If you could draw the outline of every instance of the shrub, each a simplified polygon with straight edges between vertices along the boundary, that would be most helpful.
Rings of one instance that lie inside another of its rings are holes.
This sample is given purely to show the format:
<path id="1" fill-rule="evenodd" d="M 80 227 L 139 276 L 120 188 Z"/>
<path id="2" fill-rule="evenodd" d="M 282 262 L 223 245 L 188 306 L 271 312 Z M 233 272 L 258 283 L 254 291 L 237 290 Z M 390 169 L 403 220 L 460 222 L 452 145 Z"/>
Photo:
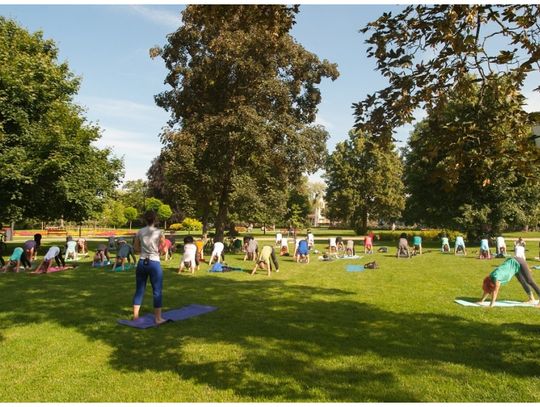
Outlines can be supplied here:
<path id="1" fill-rule="evenodd" d="M 174 223 L 173 225 L 172 223 L 169 227 L 170 230 L 177 231 L 182 230 L 182 224 L 178 223 Z"/>
<path id="2" fill-rule="evenodd" d="M 400 237 L 401 233 L 407 233 L 407 237 L 410 239 L 415 235 L 422 237 L 423 241 L 439 241 L 444 233 L 448 237 L 450 241 L 454 241 L 457 235 L 465 235 L 457 231 L 439 230 L 422 230 L 420 231 L 384 231 L 376 233 L 378 240 L 387 241 L 397 241 Z"/>
<path id="3" fill-rule="evenodd" d="M 202 222 L 196 219 L 190 218 L 184 218 L 181 225 L 181 230 L 188 231 L 197 231 L 202 230 Z"/>

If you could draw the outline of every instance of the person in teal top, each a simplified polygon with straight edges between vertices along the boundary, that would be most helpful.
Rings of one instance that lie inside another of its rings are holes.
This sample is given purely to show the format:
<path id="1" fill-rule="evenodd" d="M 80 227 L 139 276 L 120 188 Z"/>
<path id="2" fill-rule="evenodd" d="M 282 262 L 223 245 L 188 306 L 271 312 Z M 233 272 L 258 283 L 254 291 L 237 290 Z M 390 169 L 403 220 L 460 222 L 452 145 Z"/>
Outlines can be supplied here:
<path id="1" fill-rule="evenodd" d="M 16 247 L 13 251 L 8 263 L 3 267 L 2 271 L 5 272 L 11 269 L 15 269 L 15 272 L 19 273 L 19 269 L 21 264 L 21 257 L 24 251 L 25 250 L 21 247 Z"/>
<path id="2" fill-rule="evenodd" d="M 540 298 L 540 289 L 532 277 L 529 267 L 524 259 L 518 257 L 514 257 L 508 259 L 490 273 L 483 281 L 483 296 L 479 303 L 483 303 L 490 294 L 492 298 L 491 299 L 490 306 L 494 306 L 501 285 L 506 285 L 515 275 L 518 280 L 529 297 L 528 303 L 534 303 L 535 299 L 531 289 L 532 288 Z"/>
<path id="3" fill-rule="evenodd" d="M 420 254 L 422 254 L 422 240 L 421 236 L 415 235 L 413 238 L 413 255 Z"/>

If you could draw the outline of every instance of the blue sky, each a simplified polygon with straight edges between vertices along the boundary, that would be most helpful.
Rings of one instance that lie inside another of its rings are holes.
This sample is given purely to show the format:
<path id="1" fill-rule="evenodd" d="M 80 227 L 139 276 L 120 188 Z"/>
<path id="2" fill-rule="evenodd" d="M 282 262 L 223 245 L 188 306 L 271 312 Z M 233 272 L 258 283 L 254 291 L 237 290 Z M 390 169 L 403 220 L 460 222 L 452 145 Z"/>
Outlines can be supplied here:
<path id="1" fill-rule="evenodd" d="M 103 130 L 103 136 L 98 145 L 111 147 L 117 156 L 124 158 L 126 180 L 144 178 L 152 159 L 160 153 L 159 133 L 169 117 L 165 111 L 155 106 L 154 95 L 166 89 L 163 82 L 167 72 L 161 59 L 150 59 L 148 50 L 153 46 L 166 44 L 166 34 L 173 32 L 181 23 L 180 14 L 184 7 L 180 5 L 0 5 L 0 15 L 14 19 L 30 31 L 43 30 L 45 38 L 53 39 L 59 48 L 61 61 L 67 61 L 72 71 L 83 79 L 75 101 L 87 109 L 87 119 L 98 123 Z M 375 62 L 365 57 L 364 37 L 357 31 L 386 11 L 397 10 L 403 6 L 379 5 L 304 5 L 300 9 L 292 34 L 307 50 L 338 64 L 341 76 L 334 82 L 327 80 L 321 84 L 322 100 L 316 122 L 325 126 L 331 135 L 327 148 L 332 151 L 336 143 L 345 139 L 354 121 L 351 105 L 370 93 L 385 86 L 384 78 L 374 70 Z M 529 91 L 534 87 L 532 78 L 526 89 L 526 95 L 530 97 L 529 110 L 540 110 L 540 96 Z M 406 140 L 411 126 L 397 130 L 398 140 Z M 320 172 L 311 178 L 319 180 Z"/>

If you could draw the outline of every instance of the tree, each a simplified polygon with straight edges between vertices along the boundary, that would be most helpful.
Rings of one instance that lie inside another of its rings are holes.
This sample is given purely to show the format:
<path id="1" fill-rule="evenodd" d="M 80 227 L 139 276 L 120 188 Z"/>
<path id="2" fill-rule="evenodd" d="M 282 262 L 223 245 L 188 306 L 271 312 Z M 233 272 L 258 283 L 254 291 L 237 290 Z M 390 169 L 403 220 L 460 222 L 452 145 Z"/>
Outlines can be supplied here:
<path id="1" fill-rule="evenodd" d="M 164 227 L 166 230 L 167 224 L 167 220 L 170 219 L 173 213 L 169 205 L 165 204 L 164 204 L 159 207 L 157 212 L 159 219 L 164 221 Z"/>
<path id="2" fill-rule="evenodd" d="M 120 227 L 126 224 L 127 220 L 124 214 L 125 213 L 125 209 L 122 203 L 116 200 L 110 199 L 105 203 L 102 215 L 102 219 L 104 223 L 108 226 L 116 227 Z"/>
<path id="3" fill-rule="evenodd" d="M 388 151 L 386 147 L 381 147 L 373 138 L 357 131 L 350 131 L 348 140 L 337 144 L 335 150 L 327 160 L 325 178 L 327 185 L 326 199 L 329 218 L 348 223 L 358 234 L 365 234 L 367 230 L 368 215 L 373 218 L 398 218 L 404 206 L 404 188 L 402 180 L 402 164 L 395 150 Z"/>
<path id="4" fill-rule="evenodd" d="M 447 102 L 441 103 L 428 110 L 428 117 L 417 125 L 410 139 L 408 149 L 405 155 L 405 180 L 409 197 L 407 201 L 407 218 L 433 226 L 455 228 L 466 231 L 471 239 L 485 232 L 497 233 L 511 226 L 524 226 L 535 220 L 540 200 L 540 151 L 530 142 L 531 124 L 527 125 L 528 115 L 522 110 L 523 96 L 515 89 L 511 80 L 504 77 L 487 82 L 482 89 L 479 85 L 470 86 L 470 79 L 457 84 L 449 94 Z"/>
<path id="5" fill-rule="evenodd" d="M 130 231 L 132 228 L 132 222 L 137 219 L 137 218 L 139 215 L 139 213 L 136 208 L 132 207 L 125 207 L 124 212 L 124 217 L 129 221 L 129 225 Z"/>
<path id="6" fill-rule="evenodd" d="M 155 211 L 157 214 L 161 206 L 163 206 L 163 202 L 160 200 L 154 197 L 150 197 L 145 199 L 145 210 L 148 211 Z"/>
<path id="7" fill-rule="evenodd" d="M 147 182 L 141 179 L 135 180 L 129 180 L 124 182 L 121 189 L 117 191 L 118 197 L 121 201 L 126 207 L 133 207 L 140 213 L 144 212 L 145 208 L 145 200 L 147 196 L 156 196 L 150 191 L 149 180 L 147 184 Z"/>
<path id="8" fill-rule="evenodd" d="M 53 41 L 44 39 L 41 32 L 31 34 L 10 20 L 0 17 L 0 152 L 0 192 L 0 217 L 14 221 L 25 217 L 43 220 L 62 219 L 81 222 L 100 210 L 106 198 L 111 195 L 122 174 L 122 161 L 111 157 L 109 149 L 98 149 L 92 145 L 100 136 L 100 128 L 86 122 L 81 108 L 74 104 L 72 100 L 79 87 L 79 79 L 73 76 L 66 63 L 59 64 L 57 60 L 58 51 Z"/>
<path id="9" fill-rule="evenodd" d="M 482 96 L 484 88 L 489 81 L 505 76 L 511 81 L 515 89 L 521 89 L 525 79 L 531 72 L 539 69 L 540 51 L 540 6 L 531 4 L 525 5 L 462 5 L 411 5 L 396 15 L 385 13 L 378 19 L 368 24 L 361 32 L 368 33 L 368 56 L 376 58 L 377 68 L 389 82 L 389 86 L 355 104 L 356 127 L 378 137 L 383 144 L 389 144 L 393 129 L 413 120 L 413 113 L 416 108 L 431 108 L 445 100 L 447 92 L 457 83 L 469 80 L 469 85 L 479 82 Z"/>
<path id="10" fill-rule="evenodd" d="M 265 185 L 267 179 L 276 191 L 284 191 L 304 173 L 314 171 L 323 163 L 328 133 L 318 126 L 312 126 L 321 97 L 317 85 L 325 76 L 335 80 L 338 75 L 336 65 L 319 59 L 296 42 L 289 34 L 299 7 L 276 5 L 223 6 L 201 6 L 189 5 L 183 13 L 183 25 L 168 37 L 168 44 L 162 49 L 151 49 L 152 56 L 161 55 L 169 71 L 165 82 L 173 88 L 156 96 L 156 103 L 171 113 L 171 130 L 163 133 L 164 149 L 174 161 L 168 168 L 172 171 L 181 171 L 182 192 L 203 214 L 203 220 L 212 215 L 215 206 L 215 222 L 217 238 L 221 238 L 228 220 L 235 186 L 239 177 L 250 176 L 258 186 Z"/>

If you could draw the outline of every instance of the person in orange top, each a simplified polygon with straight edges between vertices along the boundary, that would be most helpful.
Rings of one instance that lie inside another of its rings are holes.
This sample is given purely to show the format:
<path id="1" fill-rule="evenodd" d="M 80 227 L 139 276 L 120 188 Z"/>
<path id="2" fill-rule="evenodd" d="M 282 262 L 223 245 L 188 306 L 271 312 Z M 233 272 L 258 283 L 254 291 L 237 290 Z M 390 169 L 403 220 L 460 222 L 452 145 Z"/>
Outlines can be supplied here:
<path id="1" fill-rule="evenodd" d="M 196 258 L 198 262 L 204 262 L 204 247 L 205 243 L 202 238 L 200 238 L 195 242 L 196 248 L 197 246 Z"/>

